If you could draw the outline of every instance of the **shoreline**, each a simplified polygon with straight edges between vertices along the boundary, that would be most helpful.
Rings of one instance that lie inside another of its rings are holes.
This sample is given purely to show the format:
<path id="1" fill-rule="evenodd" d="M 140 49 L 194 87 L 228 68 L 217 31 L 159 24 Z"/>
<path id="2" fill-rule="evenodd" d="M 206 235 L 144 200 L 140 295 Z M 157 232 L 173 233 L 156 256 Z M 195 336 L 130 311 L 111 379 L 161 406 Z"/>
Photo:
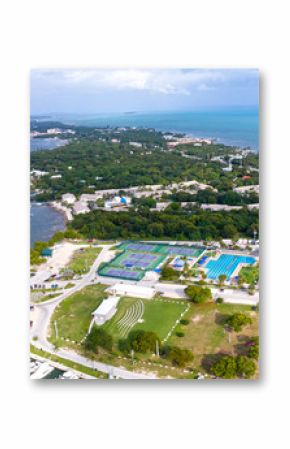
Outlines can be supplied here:
<path id="1" fill-rule="evenodd" d="M 68 222 L 73 220 L 72 212 L 69 209 L 55 201 L 50 202 L 46 203 L 49 206 L 63 215 L 65 219 L 65 230 Z"/>

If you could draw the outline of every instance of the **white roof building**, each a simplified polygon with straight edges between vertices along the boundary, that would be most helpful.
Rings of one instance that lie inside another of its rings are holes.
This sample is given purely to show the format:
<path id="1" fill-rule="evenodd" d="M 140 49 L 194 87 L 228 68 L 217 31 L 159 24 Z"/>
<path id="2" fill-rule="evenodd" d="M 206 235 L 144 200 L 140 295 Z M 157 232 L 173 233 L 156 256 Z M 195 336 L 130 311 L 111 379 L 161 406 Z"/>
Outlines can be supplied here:
<path id="1" fill-rule="evenodd" d="M 116 284 L 111 286 L 106 289 L 106 292 L 116 295 L 121 296 L 127 296 L 139 298 L 149 299 L 153 298 L 156 292 L 155 288 L 150 287 L 146 287 L 130 284 L 118 283 Z"/>
<path id="2" fill-rule="evenodd" d="M 106 299 L 104 299 L 100 305 L 92 314 L 93 315 L 95 324 L 100 325 L 104 324 L 107 320 L 108 320 L 116 313 L 117 309 L 117 305 L 119 301 L 120 297 L 116 296 L 110 296 Z"/>
<path id="3" fill-rule="evenodd" d="M 73 210 L 74 214 L 78 215 L 79 214 L 88 213 L 90 210 L 87 205 L 87 204 L 81 201 L 78 201 L 74 203 Z"/>
<path id="4" fill-rule="evenodd" d="M 242 194 L 247 193 L 254 192 L 258 194 L 259 194 L 259 185 L 250 185 L 246 186 L 243 186 L 232 189 L 238 193 Z"/>
<path id="5" fill-rule="evenodd" d="M 68 203 L 68 204 L 72 204 L 75 203 L 76 199 L 75 195 L 74 195 L 70 193 L 67 193 L 62 195 L 62 201 Z"/>

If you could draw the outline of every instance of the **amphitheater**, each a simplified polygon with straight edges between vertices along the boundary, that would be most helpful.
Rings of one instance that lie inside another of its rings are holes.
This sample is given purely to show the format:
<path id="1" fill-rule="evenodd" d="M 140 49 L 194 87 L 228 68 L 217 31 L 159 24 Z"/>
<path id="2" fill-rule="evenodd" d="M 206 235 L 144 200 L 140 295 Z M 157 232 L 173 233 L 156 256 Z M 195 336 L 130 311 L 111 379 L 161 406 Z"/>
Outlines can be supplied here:
<path id="1" fill-rule="evenodd" d="M 126 311 L 124 315 L 117 323 L 117 327 L 119 331 L 121 337 L 127 337 L 128 334 L 131 328 L 137 323 L 141 320 L 144 312 L 144 305 L 143 300 L 139 299 L 131 305 Z"/>

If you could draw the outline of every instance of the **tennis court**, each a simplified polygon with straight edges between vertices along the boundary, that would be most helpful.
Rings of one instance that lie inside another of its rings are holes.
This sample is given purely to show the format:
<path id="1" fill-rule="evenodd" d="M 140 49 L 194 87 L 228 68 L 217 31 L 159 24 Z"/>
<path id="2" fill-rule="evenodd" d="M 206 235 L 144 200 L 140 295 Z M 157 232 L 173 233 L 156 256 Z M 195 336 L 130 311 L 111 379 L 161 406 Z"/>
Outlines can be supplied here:
<path id="1" fill-rule="evenodd" d="M 99 270 L 99 274 L 103 276 L 107 276 L 128 279 L 137 280 L 141 280 L 144 276 L 146 271 L 154 270 L 158 266 L 166 259 L 166 255 L 142 253 L 140 252 L 136 253 L 132 251 L 125 250 L 111 261 Z"/>
<path id="2" fill-rule="evenodd" d="M 197 258 L 204 252 L 205 248 L 200 246 L 192 245 L 184 245 L 176 244 L 172 245 L 164 243 L 149 244 L 140 242 L 134 242 L 136 243 L 128 242 L 123 242 L 119 247 L 119 249 L 126 250 L 147 252 L 163 254 L 167 256 L 170 255 L 177 255 L 190 257 Z"/>

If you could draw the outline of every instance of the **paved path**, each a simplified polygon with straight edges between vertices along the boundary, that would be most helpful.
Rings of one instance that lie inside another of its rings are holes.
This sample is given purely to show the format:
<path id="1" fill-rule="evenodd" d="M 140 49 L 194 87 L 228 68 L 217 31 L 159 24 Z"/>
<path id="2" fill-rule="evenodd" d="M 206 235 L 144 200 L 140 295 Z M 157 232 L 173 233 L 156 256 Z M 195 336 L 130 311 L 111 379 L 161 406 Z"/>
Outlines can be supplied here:
<path id="1" fill-rule="evenodd" d="M 109 248 L 103 247 L 90 270 L 74 287 L 66 291 L 58 297 L 44 303 L 35 304 L 35 317 L 31 333 L 31 337 L 33 345 L 43 350 L 75 362 L 108 374 L 110 376 L 119 377 L 125 379 L 153 379 L 157 377 L 152 374 L 135 373 L 127 370 L 102 363 L 93 361 L 82 356 L 74 352 L 63 349 L 55 350 L 54 347 L 47 339 L 48 330 L 52 315 L 55 309 L 61 301 L 90 284 L 95 278 L 96 270 L 106 257 L 106 252 Z M 33 337 L 37 337 L 37 340 L 33 341 Z"/>

